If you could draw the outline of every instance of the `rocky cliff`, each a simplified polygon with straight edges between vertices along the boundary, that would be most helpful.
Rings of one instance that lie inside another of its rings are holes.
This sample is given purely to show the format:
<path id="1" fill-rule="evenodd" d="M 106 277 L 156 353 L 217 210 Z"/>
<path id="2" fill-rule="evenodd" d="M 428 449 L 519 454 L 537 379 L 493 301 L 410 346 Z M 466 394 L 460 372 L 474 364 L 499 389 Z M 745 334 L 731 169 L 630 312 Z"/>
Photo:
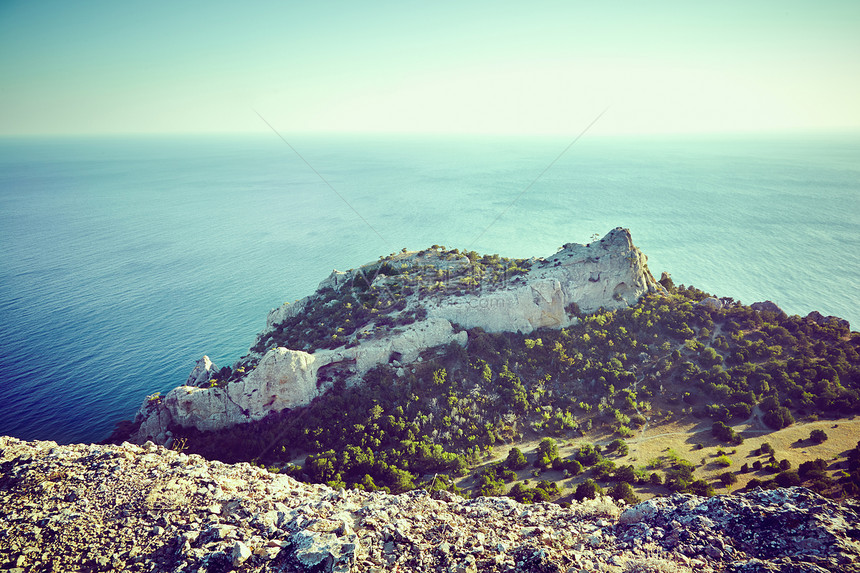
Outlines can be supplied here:
<path id="1" fill-rule="evenodd" d="M 619 507 L 606 497 L 562 507 L 554 504 L 522 505 L 508 498 L 463 499 L 446 493 L 434 497 L 421 490 L 399 495 L 307 485 L 247 464 L 228 465 L 146 444 L 60 446 L 52 442 L 28 442 L 0 436 L 0 567 L 9 572 L 76 571 L 190 571 L 436 572 L 692 572 L 860 572 L 860 517 L 856 500 L 837 505 L 800 487 L 709 498 L 682 495 L 650 500 L 632 507 Z"/>
<path id="2" fill-rule="evenodd" d="M 222 375 L 206 356 L 198 362 L 184 386 L 144 401 L 135 421 L 140 425 L 134 437 L 138 444 L 150 439 L 163 444 L 169 439 L 168 427 L 175 425 L 211 431 L 261 419 L 270 413 L 304 406 L 327 390 L 335 376 L 353 384 L 375 365 L 391 362 L 410 364 L 426 349 L 453 343 L 464 345 L 468 337 L 462 329 L 479 327 L 491 332 L 516 331 L 527 333 L 542 327 L 563 328 L 577 321 L 578 313 L 623 307 L 634 303 L 645 293 L 663 290 L 648 270 L 646 257 L 633 244 L 629 231 L 617 227 L 600 240 L 587 245 L 567 244 L 551 257 L 504 262 L 498 257 L 433 248 L 418 252 L 402 252 L 346 272 L 336 271 L 321 283 L 316 293 L 293 304 L 286 304 L 269 312 L 266 325 L 249 354 L 233 366 L 227 380 L 216 380 Z"/>

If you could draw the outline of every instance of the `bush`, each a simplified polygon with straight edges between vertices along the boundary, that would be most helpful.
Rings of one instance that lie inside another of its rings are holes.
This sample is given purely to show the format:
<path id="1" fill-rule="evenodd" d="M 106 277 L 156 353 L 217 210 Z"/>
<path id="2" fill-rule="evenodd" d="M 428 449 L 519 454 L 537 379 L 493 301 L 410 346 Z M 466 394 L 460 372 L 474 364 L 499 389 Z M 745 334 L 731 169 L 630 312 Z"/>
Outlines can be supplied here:
<path id="1" fill-rule="evenodd" d="M 789 487 L 798 485 L 802 482 L 797 472 L 792 470 L 784 471 L 778 474 L 775 479 L 776 483 L 781 487 Z"/>
<path id="2" fill-rule="evenodd" d="M 581 446 L 579 450 L 575 455 L 575 459 L 581 463 L 585 467 L 589 467 L 597 463 L 603 459 L 597 448 L 588 444 L 585 445 Z"/>
<path id="3" fill-rule="evenodd" d="M 720 474 L 719 478 L 722 483 L 727 486 L 736 483 L 738 480 L 737 476 L 733 473 L 728 471 Z"/>
<path id="4" fill-rule="evenodd" d="M 542 439 L 539 445 L 537 453 L 537 457 L 533 465 L 540 468 L 548 468 L 552 466 L 554 460 L 558 458 L 557 444 L 554 439 L 546 437 Z"/>
<path id="5" fill-rule="evenodd" d="M 583 471 L 582 465 L 577 460 L 564 460 L 560 458 L 556 458 L 552 464 L 552 469 L 556 471 L 561 471 L 566 472 L 565 477 L 568 477 L 572 475 L 577 475 Z"/>
<path id="6" fill-rule="evenodd" d="M 721 455 L 713 461 L 713 462 L 722 467 L 728 467 L 732 465 L 732 461 L 729 457 L 725 455 Z"/>
<path id="7" fill-rule="evenodd" d="M 604 459 L 593 467 L 593 474 L 596 479 L 602 480 L 606 479 L 614 472 L 616 468 L 615 463 L 608 459 Z"/>
<path id="8" fill-rule="evenodd" d="M 576 489 L 574 494 L 574 498 L 579 501 L 586 499 L 593 499 L 604 493 L 602 489 L 593 479 L 587 479 L 587 480 L 579 484 Z"/>
<path id="9" fill-rule="evenodd" d="M 813 429 L 810 435 L 810 440 L 817 444 L 821 444 L 828 439 L 827 433 L 820 429 Z"/>
<path id="10" fill-rule="evenodd" d="M 794 419 L 788 408 L 783 406 L 766 412 L 763 417 L 764 423 L 770 427 L 777 430 L 784 428 L 794 423 Z"/>
<path id="11" fill-rule="evenodd" d="M 504 463 L 504 465 L 512 470 L 519 470 L 525 468 L 528 464 L 525 456 L 519 448 L 514 447 L 510 451 Z"/>
<path id="12" fill-rule="evenodd" d="M 743 442 L 743 438 L 738 435 L 733 429 L 721 421 L 715 421 L 712 426 L 712 434 L 718 439 L 722 441 L 737 445 Z"/>
<path id="13" fill-rule="evenodd" d="M 827 467 L 827 462 L 821 458 L 817 458 L 816 460 L 801 463 L 798 469 L 799 476 L 805 480 L 810 479 L 818 479 L 825 476 L 825 471 Z"/>
<path id="14" fill-rule="evenodd" d="M 611 488 L 609 495 L 615 499 L 621 500 L 631 505 L 639 503 L 640 499 L 635 493 L 632 487 L 628 482 L 620 482 Z"/>
<path id="15" fill-rule="evenodd" d="M 613 475 L 613 479 L 620 482 L 632 483 L 636 483 L 638 481 L 634 467 L 631 464 L 626 466 L 622 466 L 616 469 Z"/>
<path id="16" fill-rule="evenodd" d="M 623 439 L 618 438 L 614 440 L 609 444 L 605 447 L 607 452 L 616 452 L 618 456 L 623 456 L 627 455 L 629 451 L 629 447 Z"/>
<path id="17" fill-rule="evenodd" d="M 697 479 L 689 485 L 689 491 L 697 495 L 705 497 L 712 497 L 715 493 L 713 487 L 705 481 L 701 479 Z"/>

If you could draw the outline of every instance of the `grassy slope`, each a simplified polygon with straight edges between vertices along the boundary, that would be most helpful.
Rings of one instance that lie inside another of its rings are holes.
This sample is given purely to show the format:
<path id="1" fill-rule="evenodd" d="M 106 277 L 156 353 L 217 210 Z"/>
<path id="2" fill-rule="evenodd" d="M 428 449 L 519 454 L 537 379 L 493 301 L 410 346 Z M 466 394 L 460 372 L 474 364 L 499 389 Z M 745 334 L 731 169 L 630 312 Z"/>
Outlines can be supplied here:
<path id="1" fill-rule="evenodd" d="M 638 468 L 657 458 L 666 457 L 670 450 L 697 466 L 694 476 L 710 482 L 717 493 L 727 493 L 744 487 L 753 476 L 765 481 L 775 475 L 765 471 L 740 473 L 740 467 L 745 463 L 751 465 L 756 460 L 767 461 L 770 455 L 752 455 L 765 442 L 774 447 L 776 460 L 787 459 L 795 470 L 803 462 L 821 458 L 828 462 L 828 472 L 831 476 L 843 469 L 846 452 L 856 446 L 860 437 L 860 418 L 854 417 L 831 420 L 802 421 L 781 430 L 771 430 L 758 422 L 737 424 L 732 427 L 746 438 L 743 444 L 730 447 L 711 436 L 711 421 L 687 416 L 651 426 L 645 431 L 626 441 L 630 449 L 626 456 L 607 455 L 617 466 L 632 465 Z M 539 480 L 555 481 L 565 488 L 558 499 L 563 500 L 569 496 L 578 484 L 592 476 L 590 470 L 571 478 L 563 478 L 561 471 L 548 470 L 536 478 L 532 475 L 533 467 L 517 471 L 519 481 L 528 480 L 533 484 Z M 559 456 L 568 459 L 585 443 L 606 445 L 616 436 L 598 431 L 579 438 L 559 439 Z M 529 440 L 494 448 L 493 456 L 485 462 L 489 464 L 503 461 L 514 446 L 525 452 L 529 462 L 533 462 L 540 437 Z M 667 494 L 663 486 L 637 485 L 633 487 L 640 498 L 646 499 Z M 809 440 L 810 431 L 817 428 L 824 430 L 829 439 L 821 444 L 815 444 Z M 726 470 L 738 475 L 738 482 L 727 488 L 717 479 Z M 722 467 L 714 463 L 719 450 L 724 450 L 733 463 L 728 467 Z M 458 481 L 459 486 L 470 491 L 475 481 L 471 474 Z M 607 490 L 613 482 L 599 481 Z"/>

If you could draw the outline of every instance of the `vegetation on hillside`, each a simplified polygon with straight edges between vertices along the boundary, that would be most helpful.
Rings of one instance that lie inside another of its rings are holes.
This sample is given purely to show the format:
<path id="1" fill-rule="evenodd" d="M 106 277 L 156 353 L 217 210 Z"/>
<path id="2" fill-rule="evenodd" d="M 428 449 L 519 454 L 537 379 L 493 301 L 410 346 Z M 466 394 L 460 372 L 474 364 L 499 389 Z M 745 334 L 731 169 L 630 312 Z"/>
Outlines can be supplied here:
<path id="1" fill-rule="evenodd" d="M 418 301 L 429 296 L 456 296 L 490 290 L 506 284 L 529 270 L 532 261 L 524 259 L 511 259 L 494 254 L 481 256 L 474 251 L 447 250 L 441 246 L 435 245 L 429 249 L 413 253 L 392 254 L 375 263 L 347 272 L 345 281 L 337 289 L 331 286 L 322 287 L 299 313 L 274 325 L 273 330 L 259 337 L 251 351 L 260 354 L 276 346 L 312 352 L 317 349 L 356 345 L 363 339 L 383 336 L 392 330 L 423 319 L 427 314 Z M 255 366 L 255 359 L 250 357 L 245 364 L 246 368 Z"/>
<path id="2" fill-rule="evenodd" d="M 758 407 L 765 423 L 775 430 L 792 424 L 796 416 L 852 414 L 860 410 L 860 334 L 849 332 L 846 323 L 755 310 L 726 298 L 722 308 L 700 303 L 710 295 L 692 287 L 676 287 L 664 279 L 669 295 L 647 294 L 634 307 L 579 316 L 577 325 L 561 330 L 543 329 L 526 335 L 469 330 L 467 347 L 454 344 L 425 351 L 419 362 L 403 367 L 396 364 L 380 365 L 366 374 L 363 384 L 348 386 L 335 376 L 333 389 L 303 409 L 275 414 L 259 422 L 213 433 L 174 428 L 174 433 L 190 451 L 226 461 L 253 461 L 310 481 L 369 490 L 405 491 L 417 487 L 458 491 L 453 481 L 486 458 L 493 447 L 535 437 L 575 439 L 598 426 L 614 432 L 618 439 L 605 449 L 584 443 L 571 459 L 560 459 L 553 442 L 541 442 L 532 473 L 555 469 L 569 476 L 590 472 L 573 497 L 592 497 L 603 490 L 597 482 L 615 483 L 608 493 L 620 499 L 634 500 L 630 483 L 710 495 L 714 486 L 694 477 L 695 466 L 675 455 L 655 460 L 646 467 L 618 466 L 605 456 L 626 454 L 624 439 L 641 427 L 655 405 L 713 420 L 714 436 L 731 445 L 743 440 L 728 424 L 749 418 Z M 368 303 L 382 300 L 378 292 L 364 300 L 360 290 L 349 299 L 326 292 L 316 308 L 277 326 L 272 336 L 260 341 L 263 350 L 273 344 L 309 349 L 324 347 L 333 335 L 348 337 L 419 318 L 420 309 L 398 300 L 383 313 Z M 483 495 L 501 495 L 523 469 L 521 453 L 477 472 L 474 491 Z M 527 502 L 558 497 L 556 486 L 543 480 L 534 487 L 519 481 L 507 494 Z M 383 281 L 371 280 L 367 287 L 405 293 L 411 288 L 432 290 L 426 281 L 388 283 L 407 272 L 389 271 L 381 260 Z M 813 470 L 780 469 L 774 483 L 824 479 Z M 860 461 L 842 475 L 839 491 L 854 495 L 860 488 Z M 505 276 L 501 259 L 488 259 L 481 274 L 495 280 Z M 287 464 L 299 454 L 309 454 L 301 467 Z M 448 257 L 453 253 L 440 248 L 427 256 Z M 471 265 L 485 260 L 466 252 Z M 734 483 L 727 474 L 722 483 Z"/>

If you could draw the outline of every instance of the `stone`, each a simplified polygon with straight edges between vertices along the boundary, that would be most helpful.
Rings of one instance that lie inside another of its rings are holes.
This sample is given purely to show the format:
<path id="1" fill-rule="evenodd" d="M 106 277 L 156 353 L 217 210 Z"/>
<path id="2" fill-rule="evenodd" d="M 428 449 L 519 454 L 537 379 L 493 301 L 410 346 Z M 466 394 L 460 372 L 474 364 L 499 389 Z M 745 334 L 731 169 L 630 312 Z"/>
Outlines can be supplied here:
<path id="1" fill-rule="evenodd" d="M 709 297 L 697 302 L 695 306 L 705 308 L 711 311 L 717 311 L 723 308 L 723 302 L 719 298 L 713 297 Z"/>
<path id="2" fill-rule="evenodd" d="M 824 325 L 832 322 L 837 325 L 849 329 L 850 327 L 848 320 L 833 316 L 825 316 L 817 311 L 812 311 L 807 315 L 806 319 L 820 325 Z"/>
<path id="3" fill-rule="evenodd" d="M 756 311 L 763 312 L 770 312 L 778 314 L 784 314 L 784 312 L 778 305 L 768 299 L 767 301 L 751 303 L 750 308 Z"/>
<path id="4" fill-rule="evenodd" d="M 208 386 L 210 379 L 215 378 L 218 371 L 217 366 L 212 362 L 208 356 L 204 355 L 195 365 L 185 383 L 185 386 Z"/>
<path id="5" fill-rule="evenodd" d="M 241 565 L 251 557 L 252 553 L 249 547 L 241 541 L 236 541 L 232 548 L 231 559 L 233 567 L 237 567 Z"/>

